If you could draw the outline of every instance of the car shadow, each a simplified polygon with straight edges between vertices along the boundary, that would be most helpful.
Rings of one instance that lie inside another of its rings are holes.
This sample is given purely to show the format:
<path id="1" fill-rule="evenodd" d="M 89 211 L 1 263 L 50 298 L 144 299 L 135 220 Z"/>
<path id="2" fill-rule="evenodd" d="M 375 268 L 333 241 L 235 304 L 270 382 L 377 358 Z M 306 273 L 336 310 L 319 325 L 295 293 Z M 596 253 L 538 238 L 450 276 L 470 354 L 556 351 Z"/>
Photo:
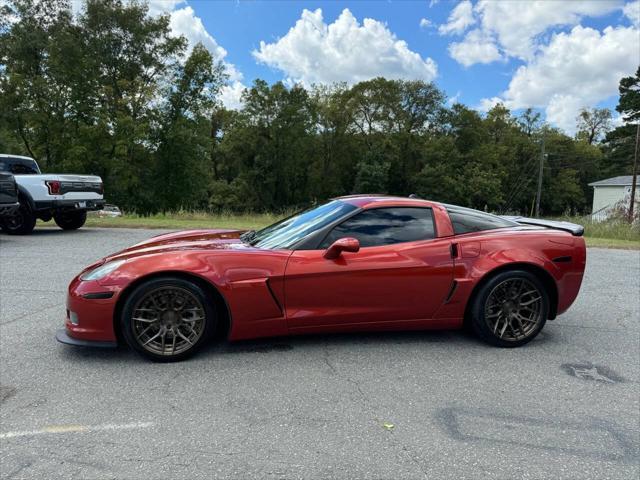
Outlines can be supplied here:
<path id="1" fill-rule="evenodd" d="M 232 342 L 206 347 L 201 354 L 212 355 L 279 352 L 300 349 L 330 346 L 336 348 L 350 348 L 356 345 L 372 345 L 382 347 L 390 347 L 398 345 L 443 343 L 462 344 L 475 341 L 463 331 L 457 330 L 427 330 L 423 331 L 375 332 L 358 332 L 319 334 L 298 335 Z"/>
<path id="2" fill-rule="evenodd" d="M 449 348 L 463 350 L 471 348 L 485 348 L 490 351 L 497 348 L 485 344 L 465 330 L 426 330 L 422 331 L 374 332 L 364 332 L 298 335 L 231 342 L 215 341 L 205 347 L 185 362 L 200 362 L 230 355 L 277 354 L 305 354 L 317 349 L 329 347 L 335 350 L 351 350 L 356 346 L 369 346 L 385 351 L 400 347 L 437 345 L 446 344 Z M 139 364 L 154 364 L 139 355 L 126 345 L 120 345 L 116 348 L 73 347 L 60 345 L 60 354 L 64 360 L 72 362 L 93 362 L 107 364 L 122 362 L 128 365 Z M 540 334 L 533 342 L 520 348 L 538 347 L 549 342 L 553 342 L 552 335 L 546 332 Z"/>
<path id="3" fill-rule="evenodd" d="M 327 346 L 349 349 L 356 345 L 372 345 L 383 349 L 401 345 L 430 344 L 448 344 L 455 346 L 478 344 L 479 342 L 462 330 L 428 330 L 419 331 L 347 333 L 298 335 L 231 342 L 223 341 L 215 341 L 205 347 L 192 358 L 193 360 L 211 358 L 230 355 L 253 354 L 278 354 L 295 350 L 305 351 Z M 103 348 L 70 346 L 60 345 L 60 354 L 63 359 L 71 362 L 80 361 L 94 361 L 98 363 L 120 361 L 150 363 L 124 344 L 115 348 Z"/>

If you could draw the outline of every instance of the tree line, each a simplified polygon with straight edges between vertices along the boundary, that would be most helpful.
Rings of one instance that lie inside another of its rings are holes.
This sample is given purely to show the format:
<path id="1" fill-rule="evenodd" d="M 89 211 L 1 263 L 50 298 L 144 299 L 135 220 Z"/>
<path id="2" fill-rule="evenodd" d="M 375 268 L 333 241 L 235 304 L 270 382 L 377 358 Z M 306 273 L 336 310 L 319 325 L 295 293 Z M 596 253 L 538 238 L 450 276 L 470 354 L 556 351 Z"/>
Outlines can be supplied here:
<path id="1" fill-rule="evenodd" d="M 516 116 L 500 103 L 484 114 L 459 103 L 448 103 L 444 92 L 431 82 L 377 78 L 352 85 L 342 84 L 312 86 L 273 84 L 258 79 L 244 93 L 240 110 L 226 110 L 217 99 L 227 79 L 224 67 L 200 43 L 189 49 L 185 38 L 172 36 L 168 16 L 149 17 L 146 3 L 115 0 L 88 0 L 75 18 L 67 0 L 13 0 L 0 11 L 0 151 L 33 156 L 45 172 L 94 173 L 104 178 L 107 200 L 125 209 L 145 213 L 181 209 L 248 211 L 277 211 L 348 193 L 416 194 L 423 197 L 492 211 L 530 213 L 535 197 L 539 164 L 544 151 L 542 211 L 546 215 L 589 212 L 591 204 L 589 182 L 631 172 L 636 124 L 640 118 L 640 72 L 621 80 L 618 110 L 628 122 L 612 130 L 610 110 L 585 108 L 577 119 L 578 133 L 573 138 L 541 121 L 541 116 L 531 108 Z"/>

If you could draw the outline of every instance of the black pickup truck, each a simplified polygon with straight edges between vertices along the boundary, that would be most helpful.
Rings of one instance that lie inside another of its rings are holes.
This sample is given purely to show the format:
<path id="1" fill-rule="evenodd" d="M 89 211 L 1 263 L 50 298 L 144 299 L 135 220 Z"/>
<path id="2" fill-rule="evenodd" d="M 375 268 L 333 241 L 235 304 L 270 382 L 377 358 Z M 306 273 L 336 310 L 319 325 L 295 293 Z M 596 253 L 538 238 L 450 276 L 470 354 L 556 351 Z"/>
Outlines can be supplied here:
<path id="1" fill-rule="evenodd" d="M 0 172 L 0 227 L 9 219 L 13 216 L 20 206 L 18 198 L 18 189 L 14 178 L 12 174 L 3 172 Z"/>

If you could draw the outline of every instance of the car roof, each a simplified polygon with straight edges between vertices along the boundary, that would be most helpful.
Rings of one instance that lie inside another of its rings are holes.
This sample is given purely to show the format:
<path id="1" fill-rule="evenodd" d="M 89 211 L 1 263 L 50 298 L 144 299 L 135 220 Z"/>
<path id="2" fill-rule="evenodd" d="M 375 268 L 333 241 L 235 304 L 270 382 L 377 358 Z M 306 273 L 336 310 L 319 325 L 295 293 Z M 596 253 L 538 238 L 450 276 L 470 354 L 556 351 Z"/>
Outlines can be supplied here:
<path id="1" fill-rule="evenodd" d="M 422 199 L 379 194 L 360 194 L 358 195 L 351 195 L 338 197 L 335 199 L 362 208 L 371 208 L 387 206 L 423 207 L 430 207 L 436 205 L 441 205 L 437 202 L 434 202 Z"/>

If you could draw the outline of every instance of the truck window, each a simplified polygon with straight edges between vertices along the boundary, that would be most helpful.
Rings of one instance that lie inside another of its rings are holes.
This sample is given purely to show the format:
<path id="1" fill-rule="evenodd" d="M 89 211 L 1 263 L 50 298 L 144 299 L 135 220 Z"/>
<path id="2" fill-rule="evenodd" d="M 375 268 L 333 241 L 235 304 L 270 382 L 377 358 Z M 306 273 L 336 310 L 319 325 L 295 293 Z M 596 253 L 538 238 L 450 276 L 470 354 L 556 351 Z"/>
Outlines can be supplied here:
<path id="1" fill-rule="evenodd" d="M 14 174 L 41 174 L 40 170 L 35 160 L 26 158 L 10 157 L 2 157 L 0 160 L 0 171 L 5 171 Z"/>

